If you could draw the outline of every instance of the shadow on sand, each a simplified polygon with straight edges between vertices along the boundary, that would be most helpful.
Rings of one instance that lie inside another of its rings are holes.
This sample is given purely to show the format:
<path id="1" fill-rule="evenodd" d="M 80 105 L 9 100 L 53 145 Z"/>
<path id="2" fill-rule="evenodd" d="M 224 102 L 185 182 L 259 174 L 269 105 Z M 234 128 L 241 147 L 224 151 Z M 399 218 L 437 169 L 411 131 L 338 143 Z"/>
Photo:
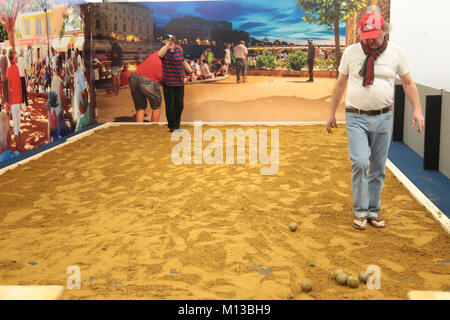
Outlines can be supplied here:
<path id="1" fill-rule="evenodd" d="M 114 122 L 135 122 L 136 120 L 135 114 L 134 116 L 123 116 L 114 118 Z M 149 122 L 151 121 L 145 120 L 143 121 L 145 122 Z M 147 116 L 147 114 L 144 115 Z"/>
<path id="2" fill-rule="evenodd" d="M 311 83 L 307 81 L 309 80 L 304 80 L 302 81 L 289 81 L 287 82 L 294 83 Z"/>

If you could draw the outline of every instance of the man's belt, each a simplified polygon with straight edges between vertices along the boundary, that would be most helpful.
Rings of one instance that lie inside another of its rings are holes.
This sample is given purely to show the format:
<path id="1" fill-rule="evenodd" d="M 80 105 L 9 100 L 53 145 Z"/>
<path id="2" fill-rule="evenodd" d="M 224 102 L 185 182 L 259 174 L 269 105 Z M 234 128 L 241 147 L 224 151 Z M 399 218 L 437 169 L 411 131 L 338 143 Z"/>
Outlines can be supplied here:
<path id="1" fill-rule="evenodd" d="M 383 114 L 389 112 L 392 108 L 393 107 L 389 106 L 379 110 L 372 110 L 366 111 L 354 108 L 346 108 L 346 112 L 362 114 L 374 115 L 378 115 Z"/>

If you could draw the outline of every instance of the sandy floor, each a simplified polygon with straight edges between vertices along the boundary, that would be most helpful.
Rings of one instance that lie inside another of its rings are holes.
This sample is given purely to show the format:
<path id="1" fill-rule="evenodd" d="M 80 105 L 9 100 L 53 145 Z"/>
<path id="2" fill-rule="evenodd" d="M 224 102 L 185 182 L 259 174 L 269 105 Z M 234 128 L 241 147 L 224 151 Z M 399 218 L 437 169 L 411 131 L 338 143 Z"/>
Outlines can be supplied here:
<path id="1" fill-rule="evenodd" d="M 280 169 L 276 176 L 260 176 L 260 165 L 176 165 L 171 162 L 170 151 L 174 145 L 166 128 L 157 126 L 127 126 L 109 128 L 45 155 L 40 159 L 21 166 L 0 176 L 0 283 L 12 285 L 65 285 L 67 277 L 66 270 L 69 265 L 78 265 L 81 269 L 81 290 L 67 290 L 64 299 L 127 298 L 178 299 L 405 299 L 408 290 L 448 290 L 450 286 L 450 265 L 438 261 L 450 259 L 450 237 L 423 207 L 417 203 L 399 181 L 388 171 L 382 199 L 387 228 L 381 231 L 370 227 L 365 232 L 352 229 L 350 167 L 347 152 L 345 128 L 340 128 L 332 135 L 327 135 L 323 126 L 299 127 L 280 127 Z M 339 286 L 330 277 L 338 267 L 353 275 L 371 265 L 381 267 L 381 290 L 370 290 L 361 285 L 357 290 Z M 298 285 L 306 277 L 314 282 L 314 290 L 308 294 L 302 293 Z M 299 231 L 289 232 L 288 224 L 293 221 L 299 223 Z M 315 261 L 315 267 L 308 266 L 311 261 Z"/>
<path id="2" fill-rule="evenodd" d="M 305 83 L 306 78 L 249 76 L 247 83 L 236 84 L 235 76 L 230 76 L 227 80 L 212 83 L 198 84 L 190 84 L 185 86 L 185 108 L 182 115 L 182 121 L 280 121 L 326 121 L 328 116 L 332 90 L 336 79 L 324 78 L 317 78 L 314 83 Z M 122 89 L 118 97 L 107 97 L 105 92 L 97 93 L 98 122 L 116 121 L 134 121 L 135 110 L 129 89 Z M 338 121 L 343 121 L 345 117 L 343 105 L 342 103 L 336 115 Z M 166 121 L 163 102 L 161 117 L 161 121 Z M 150 120 L 151 111 L 148 107 L 146 120 Z"/>

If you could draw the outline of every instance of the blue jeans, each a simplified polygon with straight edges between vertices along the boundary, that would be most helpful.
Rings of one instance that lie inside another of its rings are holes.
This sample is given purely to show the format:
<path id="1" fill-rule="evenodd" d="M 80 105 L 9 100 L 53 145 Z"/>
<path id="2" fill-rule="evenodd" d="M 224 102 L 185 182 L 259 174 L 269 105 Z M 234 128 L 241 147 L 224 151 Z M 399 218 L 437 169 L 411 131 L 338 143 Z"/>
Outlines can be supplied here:
<path id="1" fill-rule="evenodd" d="M 242 71 L 243 78 L 245 82 L 246 78 L 247 68 L 247 63 L 245 59 L 236 59 L 236 70 L 237 82 L 240 82 L 240 75 Z"/>
<path id="2" fill-rule="evenodd" d="M 348 138 L 348 146 L 349 156 L 352 162 L 352 187 L 354 211 L 355 217 L 361 217 L 374 218 L 378 217 L 381 206 L 380 198 L 385 177 L 385 166 L 392 134 L 392 110 L 384 114 L 376 115 L 361 114 L 346 112 L 346 127 Z"/>

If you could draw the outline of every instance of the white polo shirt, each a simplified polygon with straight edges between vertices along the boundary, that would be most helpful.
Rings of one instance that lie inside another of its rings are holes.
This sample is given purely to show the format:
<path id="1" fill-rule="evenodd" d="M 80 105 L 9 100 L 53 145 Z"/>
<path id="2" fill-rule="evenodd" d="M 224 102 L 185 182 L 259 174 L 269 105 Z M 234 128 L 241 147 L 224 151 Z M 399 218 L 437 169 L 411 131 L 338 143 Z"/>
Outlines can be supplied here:
<path id="1" fill-rule="evenodd" d="M 247 48 L 243 44 L 239 44 L 233 48 L 233 55 L 234 55 L 236 59 L 246 59 L 248 52 Z"/>
<path id="2" fill-rule="evenodd" d="M 359 74 L 366 57 L 360 43 L 354 44 L 346 48 L 342 57 L 339 68 L 339 72 L 344 75 L 349 75 L 347 95 L 346 98 L 346 106 L 352 106 L 361 110 L 378 110 L 394 104 L 394 95 L 395 81 L 397 74 L 402 76 L 408 73 L 410 69 L 406 55 L 403 49 L 396 44 L 389 41 L 387 48 L 377 59 L 374 67 L 375 75 L 373 85 L 362 87 L 363 79 Z"/>

